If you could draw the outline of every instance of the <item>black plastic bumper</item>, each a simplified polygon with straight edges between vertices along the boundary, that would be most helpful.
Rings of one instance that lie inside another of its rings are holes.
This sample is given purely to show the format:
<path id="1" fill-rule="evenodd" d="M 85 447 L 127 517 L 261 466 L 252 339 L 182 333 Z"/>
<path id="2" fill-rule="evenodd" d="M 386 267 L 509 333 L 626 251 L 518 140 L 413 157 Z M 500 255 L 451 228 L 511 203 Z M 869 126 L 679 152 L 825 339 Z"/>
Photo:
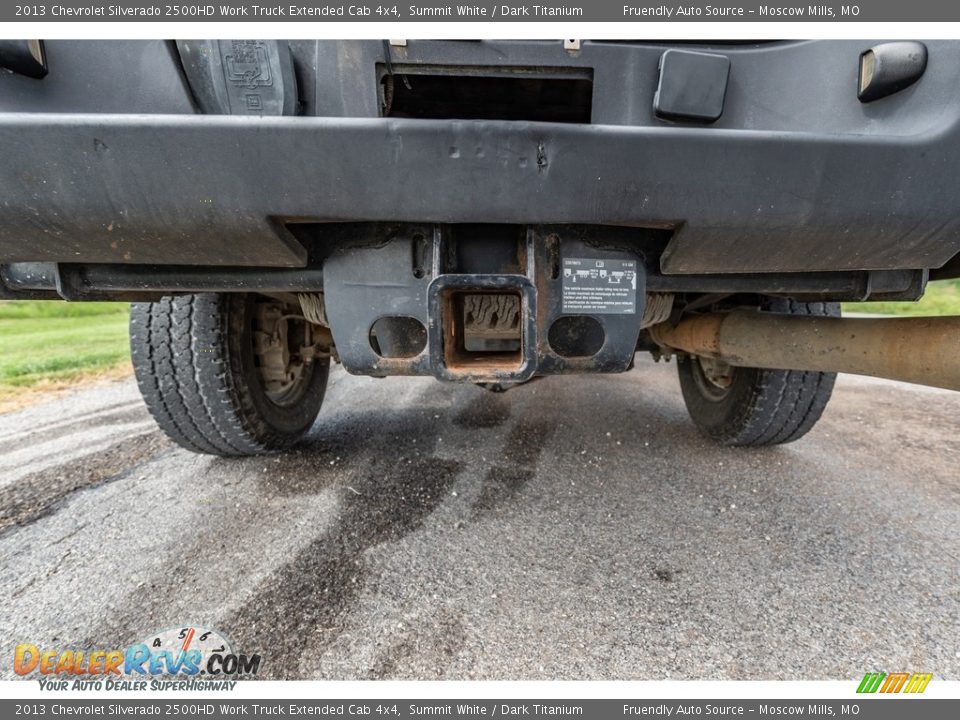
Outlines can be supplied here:
<path id="1" fill-rule="evenodd" d="M 843 136 L 705 128 L 538 124 L 525 122 L 242 117 L 0 114 L 0 189 L 0 262 L 25 261 L 253 266 L 300 266 L 306 253 L 286 228 L 288 222 L 370 220 L 430 222 L 579 223 L 672 228 L 676 231 L 661 261 L 665 273 L 791 272 L 938 267 L 960 250 L 960 124 L 954 119 L 940 131 L 911 136 Z"/>

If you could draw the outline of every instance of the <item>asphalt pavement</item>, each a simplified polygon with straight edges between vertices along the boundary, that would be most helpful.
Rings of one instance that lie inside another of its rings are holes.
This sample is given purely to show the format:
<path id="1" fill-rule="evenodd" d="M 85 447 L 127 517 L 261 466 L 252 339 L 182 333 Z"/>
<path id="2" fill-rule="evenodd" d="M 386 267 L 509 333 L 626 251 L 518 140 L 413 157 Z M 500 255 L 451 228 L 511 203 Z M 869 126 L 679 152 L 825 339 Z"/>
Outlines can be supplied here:
<path id="1" fill-rule="evenodd" d="M 842 376 L 824 418 L 811 434 L 790 446 L 760 450 L 718 448 L 699 435 L 686 415 L 673 366 L 641 361 L 631 374 L 547 378 L 502 394 L 418 378 L 370 379 L 335 371 L 322 413 L 305 444 L 285 455 L 230 460 L 193 455 L 168 443 L 149 418 L 131 379 L 97 385 L 0 417 L 0 657 L 11 658 L 17 642 L 58 648 L 123 647 L 159 630 L 188 624 L 217 629 L 238 649 L 263 654 L 263 676 L 285 679 L 822 679 L 859 678 L 867 671 L 932 671 L 937 677 L 960 680 L 960 394 Z M 12 662 L 2 662 L 0 676 L 12 677 Z"/>

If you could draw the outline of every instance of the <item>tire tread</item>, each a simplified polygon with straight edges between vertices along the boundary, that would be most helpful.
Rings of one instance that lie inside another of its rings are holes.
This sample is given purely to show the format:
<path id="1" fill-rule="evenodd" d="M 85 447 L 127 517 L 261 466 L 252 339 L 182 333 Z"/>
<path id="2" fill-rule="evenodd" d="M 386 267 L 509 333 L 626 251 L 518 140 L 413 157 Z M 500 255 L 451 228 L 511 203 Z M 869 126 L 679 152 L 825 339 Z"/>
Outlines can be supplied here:
<path id="1" fill-rule="evenodd" d="M 132 303 L 130 325 L 131 356 L 138 385 L 149 411 L 161 429 L 177 444 L 193 452 L 223 456 L 246 456 L 290 447 L 303 433 L 276 431 L 259 413 L 239 355 L 239 344 L 243 328 L 242 297 L 223 294 L 196 294 L 165 298 L 153 303 Z M 317 369 L 324 374 L 322 381 L 324 388 L 326 367 Z"/>
<path id="2" fill-rule="evenodd" d="M 700 393 L 693 378 L 693 360 L 687 359 L 678 364 L 684 399 L 695 422 L 705 434 L 723 444 L 737 446 L 767 446 L 793 442 L 809 432 L 821 416 L 831 396 L 836 374 L 795 370 L 738 369 L 734 382 L 739 384 L 732 396 L 722 401 L 724 406 L 711 405 Z M 839 316 L 839 306 L 835 303 L 805 303 L 790 299 L 768 298 L 761 306 L 763 310 L 789 314 L 819 316 Z"/>

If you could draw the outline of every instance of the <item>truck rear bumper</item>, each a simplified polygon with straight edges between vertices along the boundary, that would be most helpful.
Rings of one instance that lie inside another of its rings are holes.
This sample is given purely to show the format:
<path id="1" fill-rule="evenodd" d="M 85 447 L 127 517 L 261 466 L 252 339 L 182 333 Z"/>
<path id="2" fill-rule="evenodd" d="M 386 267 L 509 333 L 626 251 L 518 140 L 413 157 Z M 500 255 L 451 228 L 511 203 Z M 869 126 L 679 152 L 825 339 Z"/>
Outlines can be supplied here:
<path id="1" fill-rule="evenodd" d="M 110 263 L 298 267 L 306 265 L 307 253 L 288 227 L 303 222 L 390 221 L 433 223 L 598 224 L 670 229 L 674 232 L 660 261 L 664 274 L 767 273 L 939 267 L 960 251 L 960 124 L 952 118 L 940 129 L 916 135 L 845 135 L 672 126 L 575 125 L 514 121 L 152 115 L 80 115 L 0 113 L 0 262 Z"/>

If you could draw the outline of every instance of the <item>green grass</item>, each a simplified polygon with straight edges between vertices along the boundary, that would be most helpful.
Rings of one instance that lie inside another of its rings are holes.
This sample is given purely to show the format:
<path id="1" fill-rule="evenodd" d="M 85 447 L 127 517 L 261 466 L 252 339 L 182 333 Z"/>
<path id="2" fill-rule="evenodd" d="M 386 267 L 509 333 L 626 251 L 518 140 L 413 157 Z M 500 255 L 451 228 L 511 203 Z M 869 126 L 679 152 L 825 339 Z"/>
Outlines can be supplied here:
<path id="1" fill-rule="evenodd" d="M 923 316 L 960 315 L 960 279 L 935 281 L 928 284 L 925 295 L 917 302 L 885 302 L 843 303 L 843 312 L 856 312 L 908 316 Z"/>
<path id="2" fill-rule="evenodd" d="M 86 373 L 109 369 L 129 360 L 128 327 L 129 305 L 125 303 L 70 303 L 54 301 L 0 301 L 0 391 L 29 387 L 44 381 L 60 380 Z"/>

